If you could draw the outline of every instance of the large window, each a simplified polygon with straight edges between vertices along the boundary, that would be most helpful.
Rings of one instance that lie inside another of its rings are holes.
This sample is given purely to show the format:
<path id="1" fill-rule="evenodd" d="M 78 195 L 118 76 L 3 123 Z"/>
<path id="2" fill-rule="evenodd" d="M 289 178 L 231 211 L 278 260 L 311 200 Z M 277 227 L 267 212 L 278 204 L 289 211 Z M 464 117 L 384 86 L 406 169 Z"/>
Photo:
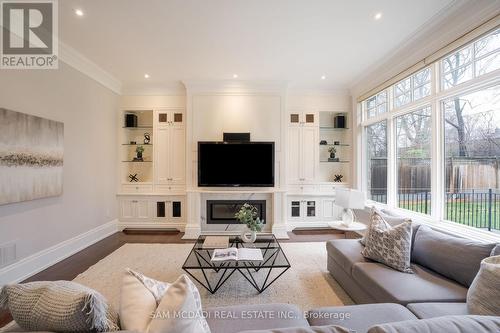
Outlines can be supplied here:
<path id="1" fill-rule="evenodd" d="M 368 182 L 367 187 L 368 195 L 368 199 L 382 203 L 387 203 L 387 121 L 383 121 L 366 127 L 367 162 Z"/>
<path id="2" fill-rule="evenodd" d="M 394 107 L 398 108 L 405 105 L 409 103 L 430 95 L 431 91 L 431 72 L 430 68 L 426 68 L 402 80 L 395 84 L 393 88 L 394 92 Z"/>
<path id="3" fill-rule="evenodd" d="M 445 193 L 445 219 L 467 225 L 490 230 L 500 230 L 500 89 L 500 85 L 491 88 L 478 91 L 473 93 L 455 96 L 443 101 L 442 106 L 444 121 Z"/>
<path id="4" fill-rule="evenodd" d="M 398 201 L 398 207 L 426 214 L 430 214 L 431 166 L 431 107 L 425 107 L 425 108 L 414 111 L 396 118 L 397 169 Z"/>
<path id="5" fill-rule="evenodd" d="M 493 32 L 444 58 L 441 62 L 442 78 L 442 88 L 445 90 L 471 80 L 471 79 L 493 71 L 500 68 L 500 28 Z"/>
<path id="6" fill-rule="evenodd" d="M 388 104 L 387 91 L 383 91 L 373 96 L 365 101 L 365 106 L 367 117 L 370 118 L 388 111 Z"/>
<path id="7" fill-rule="evenodd" d="M 472 41 L 388 87 L 362 102 L 364 112 L 362 122 L 364 151 L 364 187 L 369 199 L 385 204 L 390 208 L 399 208 L 427 215 L 434 221 L 448 221 L 500 234 L 500 27 Z M 440 82 L 435 87 L 432 82 Z"/>

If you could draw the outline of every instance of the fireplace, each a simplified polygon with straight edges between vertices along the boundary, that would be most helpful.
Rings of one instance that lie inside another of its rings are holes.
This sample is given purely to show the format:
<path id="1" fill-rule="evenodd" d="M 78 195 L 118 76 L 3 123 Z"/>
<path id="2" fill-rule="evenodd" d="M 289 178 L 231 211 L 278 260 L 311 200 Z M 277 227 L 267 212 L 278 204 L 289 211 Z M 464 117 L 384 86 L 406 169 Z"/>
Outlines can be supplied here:
<path id="1" fill-rule="evenodd" d="M 265 220 L 266 216 L 266 200 L 207 200 L 207 217 L 206 224 L 238 224 L 239 222 L 234 218 L 235 213 L 239 211 L 241 207 L 246 203 L 250 204 L 256 207 L 258 212 L 258 215 L 261 220 Z"/>

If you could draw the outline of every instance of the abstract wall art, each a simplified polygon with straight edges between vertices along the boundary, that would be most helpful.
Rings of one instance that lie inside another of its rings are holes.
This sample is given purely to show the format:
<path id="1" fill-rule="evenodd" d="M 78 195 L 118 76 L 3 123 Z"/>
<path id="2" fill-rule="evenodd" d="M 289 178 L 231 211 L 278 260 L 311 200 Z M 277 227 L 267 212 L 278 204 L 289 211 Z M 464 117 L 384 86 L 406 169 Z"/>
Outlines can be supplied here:
<path id="1" fill-rule="evenodd" d="M 1 108 L 0 109 L 0 205 L 5 204 L 61 195 L 63 190 L 63 158 L 64 148 L 63 144 L 64 134 L 64 124 L 59 122 Z"/>

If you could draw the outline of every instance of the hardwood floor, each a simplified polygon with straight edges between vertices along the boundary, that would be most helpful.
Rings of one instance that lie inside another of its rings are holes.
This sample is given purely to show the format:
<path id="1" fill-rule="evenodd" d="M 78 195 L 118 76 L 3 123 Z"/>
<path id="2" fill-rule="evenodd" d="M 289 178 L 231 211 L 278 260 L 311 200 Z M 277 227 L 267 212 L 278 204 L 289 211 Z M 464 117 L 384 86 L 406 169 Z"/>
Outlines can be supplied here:
<path id="1" fill-rule="evenodd" d="M 182 240 L 183 233 L 179 232 L 145 231 L 140 231 L 128 230 L 130 231 L 119 232 L 112 235 L 67 258 L 60 262 L 34 275 L 22 282 L 43 281 L 71 280 L 108 255 L 123 245 L 129 243 L 193 243 L 193 240 Z M 322 229 L 320 230 L 299 230 L 289 233 L 290 240 L 280 240 L 280 242 L 324 242 L 331 239 L 344 238 L 344 233 L 329 229 Z M 10 314 L 4 311 L 0 311 L 0 327 L 2 327 L 12 320 Z"/>

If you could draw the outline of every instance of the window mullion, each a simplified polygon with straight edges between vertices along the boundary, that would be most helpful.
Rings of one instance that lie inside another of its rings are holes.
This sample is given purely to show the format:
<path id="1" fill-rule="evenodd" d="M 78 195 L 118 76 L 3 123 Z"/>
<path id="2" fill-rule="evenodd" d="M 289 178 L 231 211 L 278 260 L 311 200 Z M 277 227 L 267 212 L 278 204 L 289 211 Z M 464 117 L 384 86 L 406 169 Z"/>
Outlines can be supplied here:
<path id="1" fill-rule="evenodd" d="M 387 205 L 392 208 L 397 207 L 397 171 L 396 148 L 396 139 L 395 118 L 390 116 L 387 120 L 387 150 L 388 148 L 387 157 L 388 161 L 387 166 Z"/>

